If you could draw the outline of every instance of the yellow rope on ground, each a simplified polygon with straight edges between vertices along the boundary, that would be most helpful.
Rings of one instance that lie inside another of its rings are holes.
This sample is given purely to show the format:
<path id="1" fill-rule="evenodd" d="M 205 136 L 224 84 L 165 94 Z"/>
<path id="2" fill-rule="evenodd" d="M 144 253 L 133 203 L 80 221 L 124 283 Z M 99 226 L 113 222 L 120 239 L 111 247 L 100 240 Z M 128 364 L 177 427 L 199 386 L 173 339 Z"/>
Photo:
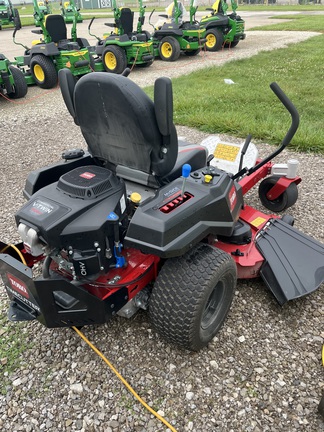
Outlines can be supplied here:
<path id="1" fill-rule="evenodd" d="M 85 341 L 98 356 L 100 356 L 109 367 L 116 375 L 125 386 L 142 405 L 152 414 L 159 420 L 163 423 L 173 432 L 177 432 L 175 428 L 171 425 L 160 415 L 149 406 L 136 392 L 120 374 L 104 355 L 92 344 L 80 330 L 73 326 L 73 330 Z"/>

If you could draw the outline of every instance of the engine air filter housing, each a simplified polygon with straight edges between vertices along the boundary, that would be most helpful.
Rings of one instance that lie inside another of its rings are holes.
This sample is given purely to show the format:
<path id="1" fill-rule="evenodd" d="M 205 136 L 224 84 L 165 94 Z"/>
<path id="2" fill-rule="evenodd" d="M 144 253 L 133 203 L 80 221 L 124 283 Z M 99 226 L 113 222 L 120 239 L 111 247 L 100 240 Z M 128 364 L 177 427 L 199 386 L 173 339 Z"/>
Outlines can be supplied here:
<path id="1" fill-rule="evenodd" d="M 61 176 L 57 185 L 57 189 L 73 198 L 78 198 L 86 200 L 94 199 L 106 193 L 110 190 L 113 190 L 113 176 L 112 172 L 104 168 L 97 166 L 86 166 L 77 168 Z"/>

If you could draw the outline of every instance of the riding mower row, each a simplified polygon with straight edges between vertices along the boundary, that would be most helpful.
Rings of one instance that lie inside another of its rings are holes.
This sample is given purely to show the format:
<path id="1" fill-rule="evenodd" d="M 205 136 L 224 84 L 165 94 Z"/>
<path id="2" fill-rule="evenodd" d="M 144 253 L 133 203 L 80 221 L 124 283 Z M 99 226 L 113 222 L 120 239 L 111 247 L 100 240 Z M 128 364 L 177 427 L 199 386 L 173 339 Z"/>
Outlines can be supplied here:
<path id="1" fill-rule="evenodd" d="M 12 3 L 11 0 L 0 0 L 0 30 L 2 30 L 2 26 L 5 25 L 9 25 L 13 24 L 16 28 L 17 27 L 21 28 L 21 22 L 19 14 L 19 11 L 15 8 L 14 8 Z"/>
<path id="2" fill-rule="evenodd" d="M 92 325 L 106 323 L 116 315 L 130 318 L 140 309 L 148 309 L 151 321 L 157 332 L 168 341 L 190 350 L 198 350 L 207 345 L 222 326 L 230 308 L 238 279 L 252 279 L 260 276 L 281 305 L 312 292 L 324 281 L 324 245 L 294 228 L 292 216 L 267 214 L 246 204 L 243 196 L 260 181 L 259 195 L 270 210 L 284 211 L 296 202 L 299 181 L 294 160 L 284 164 L 273 164 L 272 160 L 288 145 L 298 128 L 299 116 L 294 106 L 275 82 L 270 87 L 292 116 L 291 126 L 278 149 L 262 160 L 250 154 L 250 138 L 240 148 L 230 149 L 230 160 L 238 159 L 237 171 L 227 171 L 218 167 L 222 151 L 216 148 L 207 154 L 207 145 L 195 145 L 179 139 L 173 121 L 173 100 L 171 79 L 157 78 L 154 88 L 154 102 L 132 81 L 125 76 L 92 72 L 75 82 L 71 71 L 63 69 L 59 71 L 59 81 L 64 101 L 74 121 L 80 128 L 88 149 L 76 148 L 64 151 L 61 161 L 29 173 L 23 193 L 28 202 L 14 215 L 22 243 L 8 245 L 0 242 L 0 273 L 10 301 L 8 316 L 13 321 L 37 320 L 48 328 Z"/>
<path id="3" fill-rule="evenodd" d="M 236 14 L 237 4 L 235 0 L 231 0 L 232 12 L 231 14 L 226 14 L 228 7 L 224 0 L 216 0 L 212 7 L 207 9 L 212 12 L 208 15 L 201 18 L 200 27 L 206 29 L 206 49 L 209 51 L 219 51 L 222 47 L 229 48 L 234 48 L 238 44 L 240 40 L 244 40 L 246 36 L 244 32 L 245 24 L 244 20 Z"/>
<path id="4" fill-rule="evenodd" d="M 205 31 L 200 29 L 197 24 L 190 21 L 184 23 L 182 20 L 183 9 L 176 0 L 170 6 L 168 15 L 160 15 L 164 18 L 169 18 L 169 21 L 164 22 L 157 26 L 152 25 L 154 29 L 152 35 L 147 31 L 142 29 L 145 21 L 145 8 L 141 0 L 139 0 L 139 16 L 136 31 L 133 30 L 133 26 L 134 12 L 127 8 L 118 8 L 114 0 L 114 23 L 106 23 L 107 26 L 113 27 L 113 31 L 102 39 L 90 33 L 90 30 L 93 19 L 90 23 L 89 28 L 90 35 L 97 37 L 98 42 L 94 50 L 101 60 L 107 72 L 122 73 L 126 66 L 132 66 L 133 64 L 144 67 L 152 64 L 155 57 L 158 57 L 165 61 L 173 61 L 177 60 L 182 52 L 186 55 L 191 56 L 198 54 L 205 42 L 204 35 Z"/>
<path id="5" fill-rule="evenodd" d="M 24 76 L 22 72 L 18 68 L 14 67 L 8 59 L 2 54 L 0 54 L 0 93 L 12 99 L 16 99 L 24 97 L 27 93 L 27 84 Z"/>
<path id="6" fill-rule="evenodd" d="M 31 31 L 34 33 L 42 35 L 42 39 L 33 41 L 31 48 L 15 41 L 16 27 L 13 37 L 14 43 L 22 46 L 25 50 L 24 55 L 16 57 L 16 65 L 23 71 L 27 84 L 37 84 L 40 88 L 48 89 L 56 87 L 58 79 L 58 71 L 64 68 L 68 68 L 74 77 L 79 77 L 93 71 L 91 56 L 88 49 L 89 43 L 86 39 L 77 37 L 76 25 L 77 9 L 75 8 L 75 18 L 71 30 L 71 38 L 67 38 L 67 28 L 64 19 L 61 15 L 44 15 L 40 9 L 36 0 L 34 0 L 35 19 L 39 22 L 41 29 Z"/>

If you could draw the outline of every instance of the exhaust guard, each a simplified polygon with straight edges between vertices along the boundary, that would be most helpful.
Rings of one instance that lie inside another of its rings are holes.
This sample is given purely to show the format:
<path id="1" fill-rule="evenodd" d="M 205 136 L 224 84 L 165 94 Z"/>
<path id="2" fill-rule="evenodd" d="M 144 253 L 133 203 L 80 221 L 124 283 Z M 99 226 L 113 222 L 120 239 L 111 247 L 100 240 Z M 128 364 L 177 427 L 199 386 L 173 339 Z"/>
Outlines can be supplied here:
<path id="1" fill-rule="evenodd" d="M 8 318 L 12 321 L 23 321 L 36 319 L 49 328 L 79 326 L 95 324 L 102 324 L 106 322 L 120 310 L 128 300 L 128 291 L 125 286 L 120 288 L 115 292 L 111 293 L 104 301 L 88 292 L 85 288 L 59 276 L 53 277 L 50 279 L 39 277 L 36 279 L 32 279 L 32 270 L 14 258 L 7 254 L 0 254 L 0 271 L 6 290 L 11 301 L 10 307 L 8 313 Z"/>

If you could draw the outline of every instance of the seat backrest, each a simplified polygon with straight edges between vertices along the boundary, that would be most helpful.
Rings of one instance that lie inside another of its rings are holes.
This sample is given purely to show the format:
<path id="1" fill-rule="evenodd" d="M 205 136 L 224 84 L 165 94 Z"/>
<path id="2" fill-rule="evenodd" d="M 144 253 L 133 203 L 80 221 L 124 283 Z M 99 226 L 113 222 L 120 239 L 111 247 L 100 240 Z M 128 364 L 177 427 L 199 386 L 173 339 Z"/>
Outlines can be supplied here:
<path id="1" fill-rule="evenodd" d="M 120 22 L 122 29 L 123 27 L 124 34 L 129 34 L 133 32 L 133 26 L 134 12 L 130 11 L 132 10 L 128 8 L 123 8 L 121 9 Z"/>
<path id="2" fill-rule="evenodd" d="M 67 39 L 67 30 L 65 22 L 64 17 L 60 15 L 47 15 L 46 18 L 45 25 L 46 29 L 50 35 L 53 42 L 57 43 L 61 40 Z"/>
<path id="3" fill-rule="evenodd" d="M 73 80 L 68 79 L 71 73 L 68 69 L 59 70 L 59 80 L 64 100 L 75 121 L 80 127 L 91 155 L 101 161 L 101 163 L 118 173 L 122 177 L 142 183 L 154 178 L 157 183 L 171 171 L 175 164 L 178 152 L 178 142 L 176 130 L 173 121 L 173 109 L 172 86 L 171 81 L 167 78 L 159 78 L 155 85 L 155 104 L 139 86 L 129 79 L 121 75 L 93 72 L 82 77 L 74 87 Z"/>

